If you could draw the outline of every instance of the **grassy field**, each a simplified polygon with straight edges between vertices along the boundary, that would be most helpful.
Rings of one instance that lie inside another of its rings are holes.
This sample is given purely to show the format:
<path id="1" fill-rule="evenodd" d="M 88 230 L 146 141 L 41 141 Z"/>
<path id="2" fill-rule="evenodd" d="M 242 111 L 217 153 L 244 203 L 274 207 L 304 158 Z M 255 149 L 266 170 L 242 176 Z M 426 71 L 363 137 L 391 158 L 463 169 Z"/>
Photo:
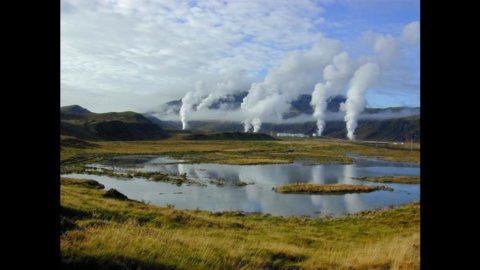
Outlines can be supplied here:
<path id="1" fill-rule="evenodd" d="M 352 185 L 350 184 L 325 184 L 303 183 L 295 183 L 291 184 L 284 185 L 274 188 L 275 191 L 281 193 L 297 193 L 320 194 L 339 194 L 356 193 L 371 192 L 381 190 L 394 191 L 391 188 L 383 186 Z"/>
<path id="2" fill-rule="evenodd" d="M 414 203 L 395 208 L 369 212 L 338 218 L 320 218 L 312 219 L 296 217 L 284 218 L 258 214 L 218 213 L 178 210 L 171 207 L 162 208 L 135 201 L 110 199 L 102 196 L 107 192 L 92 181 L 61 179 L 61 249 L 63 269 L 360 269 L 420 269 L 420 204 Z M 104 143 L 104 150 L 111 149 L 108 143 Z"/>
<path id="3" fill-rule="evenodd" d="M 176 135 L 170 139 L 154 141 L 94 141 L 95 147 L 76 148 L 65 145 L 61 147 L 61 159 L 63 164 L 82 155 L 91 158 L 112 154 L 164 154 L 179 158 L 187 159 L 193 162 L 203 162 L 229 164 L 260 164 L 289 163 L 295 160 L 303 160 L 318 164 L 332 163 L 349 164 L 354 161 L 346 154 L 356 154 L 391 161 L 419 163 L 420 159 L 420 149 L 412 151 L 400 148 L 396 149 L 377 147 L 373 145 L 364 145 L 343 140 L 323 139 L 294 139 L 270 141 L 201 141 L 183 140 Z M 63 136 L 62 140 L 69 139 Z"/>
<path id="4" fill-rule="evenodd" d="M 365 181 L 383 183 L 391 183 L 412 184 L 420 184 L 420 177 L 418 176 L 382 176 L 380 177 L 352 177 L 352 179 L 360 180 Z"/>

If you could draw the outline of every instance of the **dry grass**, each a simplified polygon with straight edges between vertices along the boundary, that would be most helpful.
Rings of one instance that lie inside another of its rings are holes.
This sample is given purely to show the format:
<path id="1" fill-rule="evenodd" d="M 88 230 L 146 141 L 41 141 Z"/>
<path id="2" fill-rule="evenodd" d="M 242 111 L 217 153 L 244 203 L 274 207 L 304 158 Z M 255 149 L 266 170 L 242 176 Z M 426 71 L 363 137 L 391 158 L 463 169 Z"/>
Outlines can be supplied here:
<path id="1" fill-rule="evenodd" d="M 190 211 L 152 206 L 133 201 L 123 201 L 101 197 L 105 192 L 90 183 L 64 178 L 61 183 L 61 210 L 63 217 L 74 223 L 60 238 L 63 269 L 419 269 L 419 233 L 420 207 L 418 203 L 411 204 L 397 208 L 366 212 L 341 218 L 321 218 L 311 219 L 296 217 L 285 218 L 265 216 L 260 214 L 244 215 L 237 213 L 215 214 L 203 211 Z"/>
<path id="2" fill-rule="evenodd" d="M 416 203 L 392 209 L 367 212 L 340 218 L 324 218 L 310 219 L 297 217 L 283 218 L 258 214 L 246 215 L 236 212 L 219 214 L 203 211 L 190 211 L 152 206 L 133 201 L 123 201 L 102 197 L 105 191 L 90 182 L 62 178 L 61 187 L 61 201 L 62 223 L 61 249 L 63 269 L 419 269 L 419 239 L 420 205 Z M 392 161 L 419 162 L 419 151 L 379 148 L 338 140 L 299 140 L 293 139 L 277 141 L 190 141 L 173 138 L 159 141 L 115 142 L 95 142 L 96 147 L 83 149 L 68 147 L 61 147 L 62 164 L 76 167 L 106 155 L 131 154 L 144 154 L 167 155 L 192 161 L 231 164 L 253 164 L 286 163 L 296 160 L 307 160 L 316 163 L 351 163 L 352 159 L 345 155 L 349 153 L 369 156 Z"/>
<path id="3" fill-rule="evenodd" d="M 374 243 L 366 243 L 362 245 L 357 245 L 353 244 L 348 246 L 343 250 L 338 250 L 327 252 L 319 251 L 313 255 L 310 259 L 305 262 L 305 269 L 374 269 L 409 270 L 420 269 L 419 263 L 420 259 L 420 233 L 415 233 L 407 236 L 395 236 L 380 240 Z"/>
<path id="4" fill-rule="evenodd" d="M 355 193 L 370 192 L 380 190 L 394 191 L 391 188 L 383 186 L 352 185 L 350 184 L 326 184 L 304 183 L 294 183 L 290 184 L 284 185 L 274 188 L 275 191 L 281 193 L 297 193 L 320 194 L 340 194 Z"/>
<path id="5" fill-rule="evenodd" d="M 169 155 L 180 158 L 185 158 L 193 162 L 204 162 L 228 164 L 261 164 L 288 163 L 297 160 L 307 160 L 316 163 L 327 163 L 348 164 L 354 161 L 346 155 L 349 153 L 367 156 L 392 161 L 397 161 L 419 163 L 419 151 L 412 152 L 399 149 L 376 148 L 375 146 L 358 144 L 343 140 L 315 139 L 288 139 L 275 141 L 200 141 L 182 140 L 176 136 L 167 140 L 149 141 L 109 141 L 95 142 L 97 147 L 85 149 L 62 147 L 61 152 L 61 160 L 67 160 L 80 155 L 133 154 L 142 154 Z"/>

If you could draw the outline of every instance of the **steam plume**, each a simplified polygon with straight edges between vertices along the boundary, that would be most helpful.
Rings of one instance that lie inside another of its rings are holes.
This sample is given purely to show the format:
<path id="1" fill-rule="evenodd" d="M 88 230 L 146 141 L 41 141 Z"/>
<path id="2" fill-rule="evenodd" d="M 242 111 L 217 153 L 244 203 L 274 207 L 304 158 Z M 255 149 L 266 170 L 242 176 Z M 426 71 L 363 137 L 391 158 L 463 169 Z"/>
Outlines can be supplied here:
<path id="1" fill-rule="evenodd" d="M 347 131 L 347 136 L 350 140 L 354 140 L 354 132 L 357 126 L 358 119 L 360 114 L 364 109 L 366 104 L 365 94 L 368 89 L 374 84 L 380 72 L 380 69 L 378 65 L 374 63 L 368 63 L 363 65 L 355 72 L 353 77 L 350 83 L 350 87 L 347 93 L 347 99 L 345 103 L 342 107 L 346 112 L 344 119 L 346 123 Z"/>
<path id="2" fill-rule="evenodd" d="M 195 105 L 199 103 L 201 100 L 204 94 L 205 88 L 206 90 L 204 81 L 200 81 L 202 80 L 196 82 L 195 86 L 195 90 L 193 91 L 188 92 L 182 99 L 182 105 L 180 109 L 180 117 L 182 124 L 182 129 L 185 130 L 189 128 L 188 122 L 188 118 Z"/>
<path id="3" fill-rule="evenodd" d="M 250 83 L 245 71 L 239 68 L 233 68 L 226 72 L 219 78 L 212 77 L 197 81 L 195 84 L 194 89 L 186 94 L 182 100 L 182 105 L 180 109 L 180 117 L 182 124 L 182 129 L 188 129 L 188 121 L 193 110 L 208 110 L 213 103 L 219 99 L 233 93 L 246 89 Z"/>
<path id="4" fill-rule="evenodd" d="M 337 41 L 328 39 L 324 39 L 314 45 L 310 50 L 303 52 L 293 52 L 283 59 L 280 65 L 270 70 L 264 80 L 259 83 L 253 83 L 250 88 L 248 94 L 243 100 L 241 107 L 245 114 L 248 121 L 244 121 L 244 130 L 248 129 L 248 123 L 252 124 L 254 133 L 260 130 L 263 118 L 273 115 L 280 120 L 285 112 L 289 109 L 291 102 L 300 95 L 309 92 L 319 80 L 319 76 L 327 64 L 331 63 L 332 59 L 341 50 L 341 44 Z"/>
<path id="5" fill-rule="evenodd" d="M 320 137 L 325 127 L 325 122 L 326 118 L 325 114 L 327 106 L 327 99 L 330 97 L 339 93 L 346 79 L 351 76 L 351 62 L 347 53 L 343 52 L 333 57 L 333 64 L 328 65 L 323 71 L 324 82 L 316 84 L 312 95 L 312 99 L 310 104 L 314 107 L 314 111 L 313 115 L 316 119 L 317 123 L 317 133 Z"/>
<path id="6" fill-rule="evenodd" d="M 258 117 L 256 118 L 254 118 L 252 122 L 253 128 L 253 132 L 255 133 L 259 131 L 261 127 L 262 122 L 261 121 Z"/>
<path id="7" fill-rule="evenodd" d="M 245 119 L 243 123 L 244 123 L 244 132 L 248 132 L 252 129 L 252 125 L 250 120 L 249 119 Z"/>
<path id="8" fill-rule="evenodd" d="M 202 110 L 207 109 L 216 101 L 226 96 L 240 91 L 244 91 L 250 86 L 250 82 L 247 77 L 247 73 L 243 69 L 239 68 L 232 68 L 231 70 L 227 71 L 224 75 L 220 77 L 219 82 L 213 82 L 208 96 L 201 101 L 196 110 Z"/>

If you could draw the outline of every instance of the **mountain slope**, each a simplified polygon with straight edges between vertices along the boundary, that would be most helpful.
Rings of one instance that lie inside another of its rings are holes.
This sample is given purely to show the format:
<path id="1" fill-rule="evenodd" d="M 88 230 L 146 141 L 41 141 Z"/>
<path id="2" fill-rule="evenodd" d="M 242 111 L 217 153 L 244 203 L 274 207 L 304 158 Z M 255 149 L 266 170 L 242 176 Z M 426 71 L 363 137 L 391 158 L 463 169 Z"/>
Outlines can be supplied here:
<path id="1" fill-rule="evenodd" d="M 144 116 L 134 112 L 93 113 L 77 105 L 63 107 L 60 109 L 61 123 L 61 134 L 88 140 L 141 140 L 162 139 L 168 137 L 168 133 L 159 126 Z"/>

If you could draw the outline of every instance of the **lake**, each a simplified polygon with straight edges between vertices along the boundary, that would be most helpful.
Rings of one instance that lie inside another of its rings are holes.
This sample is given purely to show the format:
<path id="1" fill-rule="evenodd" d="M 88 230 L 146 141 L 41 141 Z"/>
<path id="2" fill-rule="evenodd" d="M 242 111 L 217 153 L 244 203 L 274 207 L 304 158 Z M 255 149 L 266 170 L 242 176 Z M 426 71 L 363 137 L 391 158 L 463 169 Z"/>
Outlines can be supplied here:
<path id="1" fill-rule="evenodd" d="M 100 168 L 103 167 L 119 171 L 125 170 L 156 171 L 175 175 L 186 174 L 188 178 L 205 185 L 186 185 L 178 186 L 170 183 L 149 181 L 141 178 L 136 178 L 125 180 L 104 176 L 85 174 L 74 174 L 62 175 L 67 177 L 93 179 L 105 185 L 106 189 L 114 188 L 132 199 L 145 201 L 158 206 L 174 205 L 177 209 L 196 209 L 214 211 L 232 211 L 259 212 L 272 215 L 291 216 L 336 216 L 355 213 L 361 211 L 379 209 L 420 200 L 420 185 L 376 183 L 351 179 L 351 177 L 366 176 L 405 175 L 420 175 L 420 169 L 419 165 L 394 163 L 355 157 L 355 164 L 347 165 L 309 165 L 301 163 L 266 165 L 228 165 L 203 163 L 197 164 L 188 164 L 183 161 L 163 156 L 122 156 L 109 159 L 89 166 Z M 325 184 L 345 183 L 350 184 L 381 185 L 393 188 L 394 192 L 384 191 L 378 191 L 367 193 L 336 195 L 284 194 L 274 192 L 271 188 L 282 185 L 296 182 L 305 182 Z M 222 179 L 226 185 L 218 186 L 210 181 Z M 234 186 L 239 181 L 251 184 L 244 186 Z"/>

